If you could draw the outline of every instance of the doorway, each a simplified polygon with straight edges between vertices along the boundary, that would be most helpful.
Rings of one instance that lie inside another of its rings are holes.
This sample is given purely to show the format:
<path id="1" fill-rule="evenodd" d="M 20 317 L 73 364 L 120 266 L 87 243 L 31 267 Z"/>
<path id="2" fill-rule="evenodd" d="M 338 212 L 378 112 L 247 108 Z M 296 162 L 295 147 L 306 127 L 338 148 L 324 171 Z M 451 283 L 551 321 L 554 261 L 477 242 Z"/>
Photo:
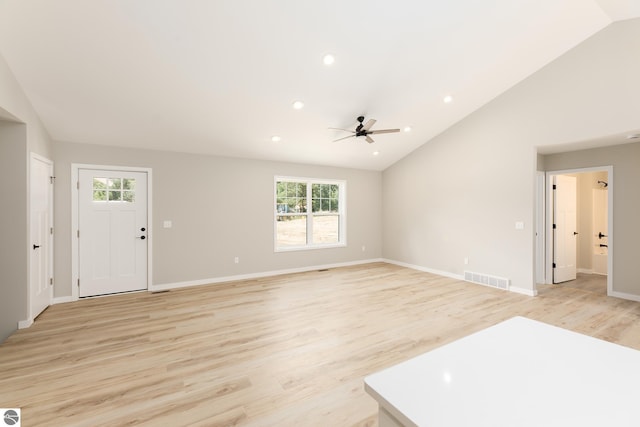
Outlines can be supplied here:
<path id="1" fill-rule="evenodd" d="M 546 233 L 546 266 L 545 283 L 559 283 L 575 279 L 575 272 L 573 278 L 566 275 L 560 268 L 571 267 L 572 261 L 565 260 L 567 246 L 575 251 L 573 266 L 581 281 L 590 275 L 606 276 L 606 295 L 612 295 L 613 274 L 612 270 L 613 200 L 613 171 L 611 166 L 598 167 L 547 172 L 546 177 L 547 184 Z M 560 196 L 560 201 L 555 200 L 559 195 L 557 190 L 552 187 L 560 180 L 567 180 L 576 179 L 577 201 L 567 201 L 566 196 Z M 565 221 L 564 213 L 558 211 L 568 207 L 561 207 L 563 203 L 575 204 L 576 220 L 575 230 L 557 230 Z M 558 239 L 561 235 L 564 240 L 564 247 L 558 244 Z M 571 240 L 575 236 L 573 247 Z"/>
<path id="2" fill-rule="evenodd" d="M 107 166 L 73 165 L 73 181 L 76 187 L 73 193 L 74 231 L 73 259 L 77 262 L 73 268 L 77 281 L 73 299 L 144 290 L 148 290 L 151 277 L 151 234 L 149 228 L 151 223 L 150 206 L 150 170 L 143 168 L 131 168 Z"/>
<path id="3" fill-rule="evenodd" d="M 30 255 L 29 260 L 30 269 L 29 284 L 29 321 L 32 321 L 52 303 L 53 291 L 53 161 L 31 152 L 30 159 L 29 186 L 29 233 L 30 237 L 29 244 Z"/>

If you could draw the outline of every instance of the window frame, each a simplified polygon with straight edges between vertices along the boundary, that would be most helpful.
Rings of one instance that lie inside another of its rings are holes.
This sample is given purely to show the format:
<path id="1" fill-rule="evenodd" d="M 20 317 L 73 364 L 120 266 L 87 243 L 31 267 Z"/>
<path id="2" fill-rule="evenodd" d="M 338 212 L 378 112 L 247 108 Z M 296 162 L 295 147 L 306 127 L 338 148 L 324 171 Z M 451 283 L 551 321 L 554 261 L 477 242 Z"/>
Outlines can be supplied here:
<path id="1" fill-rule="evenodd" d="M 273 222 L 274 230 L 273 228 L 274 252 L 286 252 L 306 250 L 336 248 L 347 246 L 346 216 L 347 216 L 346 202 L 346 180 L 282 176 L 275 175 L 273 185 L 273 201 L 272 208 L 274 213 Z M 292 216 L 306 216 L 306 234 L 307 240 L 305 245 L 289 246 L 282 247 L 278 246 L 278 217 L 284 214 L 278 211 L 278 201 L 277 186 L 278 182 L 289 182 L 302 183 L 306 184 L 306 212 L 297 212 L 289 214 Z M 335 214 L 331 213 L 317 214 L 313 214 L 312 201 L 312 189 L 314 184 L 338 185 L 338 212 Z M 333 215 L 338 215 L 338 242 L 334 243 L 314 243 L 309 240 L 313 238 L 313 220 L 314 216 L 330 216 Z"/>

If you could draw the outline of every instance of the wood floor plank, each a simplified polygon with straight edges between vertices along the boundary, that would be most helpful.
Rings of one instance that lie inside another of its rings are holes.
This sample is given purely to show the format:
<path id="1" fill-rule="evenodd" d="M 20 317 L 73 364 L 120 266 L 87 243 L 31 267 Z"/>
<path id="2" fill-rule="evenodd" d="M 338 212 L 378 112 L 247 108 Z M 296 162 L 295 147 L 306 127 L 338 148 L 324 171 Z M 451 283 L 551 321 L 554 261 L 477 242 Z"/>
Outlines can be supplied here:
<path id="1" fill-rule="evenodd" d="M 377 404 L 363 390 L 363 378 L 370 374 L 517 315 L 521 315 L 640 350 L 640 303 L 608 297 L 587 287 L 540 285 L 538 297 L 533 298 L 384 263 L 372 264 L 186 288 L 163 293 L 139 293 L 84 300 L 49 307 L 30 328 L 18 331 L 0 346 L 0 407 L 22 407 L 23 426 L 61 426 L 141 425 L 148 426 L 341 426 L 376 427 Z"/>

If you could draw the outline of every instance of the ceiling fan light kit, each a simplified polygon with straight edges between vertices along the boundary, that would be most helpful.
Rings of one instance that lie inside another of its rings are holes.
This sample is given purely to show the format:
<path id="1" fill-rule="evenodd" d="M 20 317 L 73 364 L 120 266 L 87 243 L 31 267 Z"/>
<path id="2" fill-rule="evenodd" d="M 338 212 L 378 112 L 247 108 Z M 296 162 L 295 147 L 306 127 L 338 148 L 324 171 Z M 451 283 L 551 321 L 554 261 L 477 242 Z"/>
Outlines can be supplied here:
<path id="1" fill-rule="evenodd" d="M 370 135 L 377 134 L 389 133 L 393 133 L 400 132 L 400 129 L 393 129 L 371 130 L 376 121 L 375 119 L 370 119 L 364 124 L 365 116 L 360 116 L 356 119 L 359 123 L 355 130 L 351 130 L 338 128 L 328 128 L 330 129 L 339 130 L 349 132 L 353 134 L 351 135 L 334 140 L 334 142 L 340 141 L 348 138 L 355 137 L 365 137 L 365 140 L 369 143 L 375 142 Z"/>

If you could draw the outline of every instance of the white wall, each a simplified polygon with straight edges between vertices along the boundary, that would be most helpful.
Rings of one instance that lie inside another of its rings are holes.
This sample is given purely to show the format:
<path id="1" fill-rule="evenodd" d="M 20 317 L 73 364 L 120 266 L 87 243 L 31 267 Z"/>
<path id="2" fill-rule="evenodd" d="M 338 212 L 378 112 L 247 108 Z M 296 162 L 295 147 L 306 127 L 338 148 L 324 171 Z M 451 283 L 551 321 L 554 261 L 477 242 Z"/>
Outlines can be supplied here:
<path id="1" fill-rule="evenodd" d="M 534 237 L 535 172 L 538 162 L 537 147 L 564 144 L 625 132 L 639 127 L 638 102 L 640 95 L 640 18 L 611 25 L 469 116 L 383 172 L 383 256 L 389 259 L 455 274 L 462 274 L 465 269 L 510 278 L 514 287 L 529 292 L 534 292 Z M 515 221 L 525 222 L 525 230 L 515 230 Z M 640 283 L 629 290 L 640 296 Z M 465 257 L 469 257 L 469 266 L 462 263 Z"/>
<path id="2" fill-rule="evenodd" d="M 255 274 L 325 265 L 356 262 L 381 258 L 381 172 L 370 171 L 176 153 L 57 142 L 55 146 L 56 178 L 55 222 L 58 232 L 55 244 L 55 297 L 71 296 L 71 190 L 70 175 L 72 163 L 148 167 L 153 169 L 153 223 L 149 230 L 153 235 L 153 284 L 160 285 Z M 337 179 L 347 180 L 347 247 L 275 253 L 273 237 L 274 175 Z M 163 220 L 172 220 L 172 229 L 162 228 Z M 233 263 L 236 256 L 240 258 L 240 264 Z"/>

